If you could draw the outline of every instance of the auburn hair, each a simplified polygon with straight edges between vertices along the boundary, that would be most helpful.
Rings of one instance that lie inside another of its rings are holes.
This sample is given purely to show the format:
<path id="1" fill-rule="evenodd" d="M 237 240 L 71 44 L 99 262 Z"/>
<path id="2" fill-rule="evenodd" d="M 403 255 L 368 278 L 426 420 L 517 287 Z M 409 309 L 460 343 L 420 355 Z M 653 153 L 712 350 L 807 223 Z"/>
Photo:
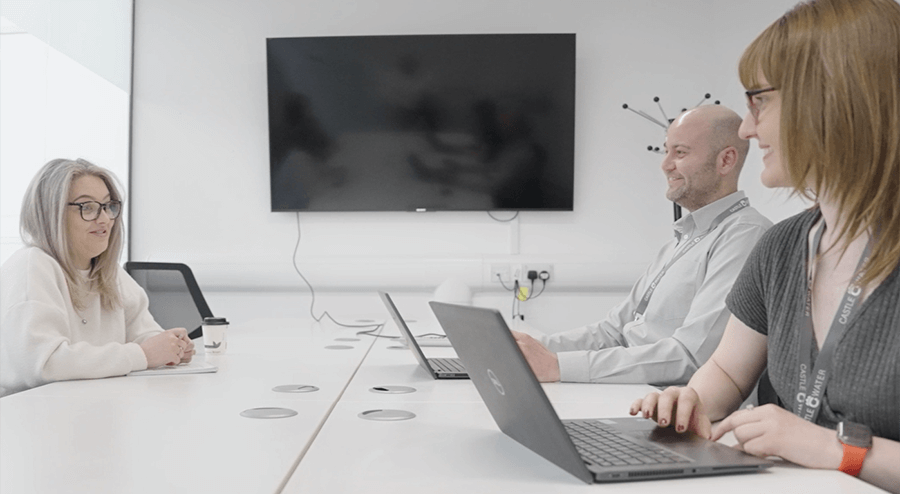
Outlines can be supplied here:
<path id="1" fill-rule="evenodd" d="M 846 243 L 867 231 L 873 236 L 871 256 L 860 281 L 862 285 L 887 277 L 900 261 L 900 5 L 894 0 L 813 0 L 798 4 L 760 34 L 746 49 L 739 63 L 740 79 L 747 90 L 760 88 L 759 73 L 781 93 L 780 140 L 783 162 L 795 193 L 813 199 L 807 188 L 837 204 L 844 220 L 839 236 Z"/>

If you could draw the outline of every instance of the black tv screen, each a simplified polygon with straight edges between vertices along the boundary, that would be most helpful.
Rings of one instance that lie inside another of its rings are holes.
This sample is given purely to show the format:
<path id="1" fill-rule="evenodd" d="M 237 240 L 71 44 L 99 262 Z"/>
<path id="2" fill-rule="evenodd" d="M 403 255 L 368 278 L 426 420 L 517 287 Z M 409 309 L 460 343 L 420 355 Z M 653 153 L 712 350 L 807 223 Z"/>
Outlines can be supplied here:
<path id="1" fill-rule="evenodd" d="M 267 57 L 271 211 L 381 211 L 572 210 L 574 167 L 575 34 L 489 34 L 481 35 L 421 35 L 267 38 Z"/>

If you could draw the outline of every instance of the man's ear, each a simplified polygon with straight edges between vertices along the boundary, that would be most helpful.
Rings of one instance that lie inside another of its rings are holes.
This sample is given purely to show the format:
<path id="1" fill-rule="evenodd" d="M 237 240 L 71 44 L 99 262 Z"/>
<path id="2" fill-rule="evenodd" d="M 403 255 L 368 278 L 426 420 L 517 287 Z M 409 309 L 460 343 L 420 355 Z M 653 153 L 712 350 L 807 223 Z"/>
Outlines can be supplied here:
<path id="1" fill-rule="evenodd" d="M 716 163 L 717 171 L 723 176 L 728 174 L 733 170 L 737 163 L 738 154 L 736 148 L 733 146 L 728 146 L 717 155 Z"/>

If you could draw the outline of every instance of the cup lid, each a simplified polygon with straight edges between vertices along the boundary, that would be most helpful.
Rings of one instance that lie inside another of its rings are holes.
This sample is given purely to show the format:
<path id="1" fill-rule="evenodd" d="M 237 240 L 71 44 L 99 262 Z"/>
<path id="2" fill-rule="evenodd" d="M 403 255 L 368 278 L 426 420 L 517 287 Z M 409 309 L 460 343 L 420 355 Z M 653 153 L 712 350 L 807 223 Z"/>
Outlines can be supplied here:
<path id="1" fill-rule="evenodd" d="M 205 317 L 203 320 L 203 324 L 212 325 L 224 325 L 229 323 L 225 317 Z"/>

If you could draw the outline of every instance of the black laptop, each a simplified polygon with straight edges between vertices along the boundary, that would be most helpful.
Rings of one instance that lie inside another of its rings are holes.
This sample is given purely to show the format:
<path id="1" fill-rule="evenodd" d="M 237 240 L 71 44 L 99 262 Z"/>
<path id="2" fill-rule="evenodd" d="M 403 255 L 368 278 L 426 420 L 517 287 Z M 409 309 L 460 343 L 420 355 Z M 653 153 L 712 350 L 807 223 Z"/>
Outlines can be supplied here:
<path id="1" fill-rule="evenodd" d="M 379 295 L 384 303 L 388 311 L 406 340 L 408 346 L 412 351 L 422 368 L 429 372 L 434 379 L 468 379 L 468 375 L 460 359 L 456 358 L 427 358 L 422 351 L 415 338 L 390 297 L 387 293 L 379 291 Z"/>
<path id="2" fill-rule="evenodd" d="M 653 421 L 637 417 L 571 420 L 561 421 L 527 363 L 501 314 L 497 310 L 433 302 L 429 303 L 459 356 L 465 364 L 471 378 L 501 431 L 523 445 L 587 483 L 656 479 L 753 472 L 769 467 L 772 463 L 690 433 L 675 434 L 672 427 L 659 429 Z"/>

